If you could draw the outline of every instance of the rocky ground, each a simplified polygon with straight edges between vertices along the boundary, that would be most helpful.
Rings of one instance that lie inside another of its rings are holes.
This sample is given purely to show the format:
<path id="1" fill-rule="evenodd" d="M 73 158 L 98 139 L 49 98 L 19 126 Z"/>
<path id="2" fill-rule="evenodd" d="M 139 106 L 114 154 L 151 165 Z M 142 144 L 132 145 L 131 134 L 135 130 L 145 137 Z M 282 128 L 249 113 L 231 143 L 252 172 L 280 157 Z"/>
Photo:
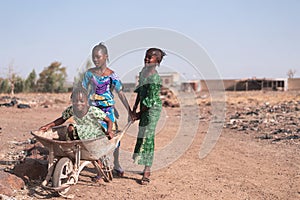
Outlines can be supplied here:
<path id="1" fill-rule="evenodd" d="M 199 156 L 206 140 L 209 136 L 211 122 L 213 118 L 214 109 L 209 94 L 203 93 L 196 94 L 194 99 L 187 99 L 191 94 L 186 94 L 179 98 L 179 107 L 174 99 L 165 104 L 162 114 L 157 130 L 155 162 L 150 184 L 146 186 L 140 185 L 138 181 L 141 177 L 140 172 L 142 168 L 133 164 L 131 158 L 137 131 L 137 122 L 132 125 L 122 140 L 121 147 L 121 162 L 125 170 L 125 177 L 121 178 L 115 177 L 112 182 L 97 184 L 90 180 L 95 174 L 93 167 L 89 166 L 80 174 L 78 183 L 72 187 L 68 194 L 75 199 L 171 199 L 296 199 L 300 199 L 300 161 L 299 157 L 300 145 L 300 92 L 226 92 L 226 117 L 216 122 L 222 127 L 220 137 L 217 133 L 211 142 L 215 143 L 214 148 L 204 157 Z M 30 132 L 60 116 L 64 108 L 69 105 L 70 94 L 17 94 L 14 106 L 7 105 L 12 102 L 12 97 L 5 95 L 0 95 L 0 123 L 0 199 L 62 199 L 54 194 L 41 188 L 41 183 L 47 172 L 47 150 L 35 142 Z M 117 101 L 117 107 L 120 113 L 119 126 L 124 128 L 127 118 L 121 105 Z M 134 94 L 126 93 L 132 106 Z M 168 96 L 178 95 L 167 92 Z M 24 107 L 18 105 L 30 105 Z"/>

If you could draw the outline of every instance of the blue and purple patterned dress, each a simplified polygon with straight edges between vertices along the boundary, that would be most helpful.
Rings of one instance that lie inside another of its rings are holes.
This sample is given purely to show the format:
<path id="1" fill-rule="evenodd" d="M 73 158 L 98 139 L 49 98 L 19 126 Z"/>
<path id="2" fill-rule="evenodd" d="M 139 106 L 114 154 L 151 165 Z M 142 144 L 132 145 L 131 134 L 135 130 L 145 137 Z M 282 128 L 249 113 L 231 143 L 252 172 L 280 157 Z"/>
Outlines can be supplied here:
<path id="1" fill-rule="evenodd" d="M 114 89 L 117 93 L 118 92 L 122 90 L 123 86 L 119 78 L 116 73 L 113 72 L 113 73 L 108 76 L 99 76 L 95 74 L 88 70 L 89 71 L 85 72 L 84 77 L 82 83 L 83 87 L 88 90 L 89 94 L 88 99 L 89 97 L 89 105 L 98 107 L 99 108 L 106 113 L 107 116 L 114 122 L 115 122 L 114 104 L 115 104 L 113 92 Z M 104 127 L 107 127 L 106 123 L 102 120 L 101 123 Z"/>

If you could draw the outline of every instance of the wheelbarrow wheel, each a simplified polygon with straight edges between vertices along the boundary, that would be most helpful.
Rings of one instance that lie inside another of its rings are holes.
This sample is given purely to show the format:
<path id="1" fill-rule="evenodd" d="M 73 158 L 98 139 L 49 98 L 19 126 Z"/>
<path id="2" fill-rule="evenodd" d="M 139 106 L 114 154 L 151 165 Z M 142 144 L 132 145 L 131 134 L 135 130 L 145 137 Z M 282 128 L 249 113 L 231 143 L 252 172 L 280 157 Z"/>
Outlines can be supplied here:
<path id="1" fill-rule="evenodd" d="M 72 176 L 73 172 L 73 163 L 69 158 L 65 157 L 62 157 L 57 163 L 53 174 L 53 178 L 52 183 L 53 181 L 53 187 L 57 188 L 62 186 L 62 185 L 71 185 L 75 183 L 76 181 L 74 177 Z M 71 186 L 69 186 L 65 188 L 64 187 L 60 190 L 58 190 L 58 194 L 60 195 L 64 195 L 65 194 L 69 191 L 70 187 Z"/>

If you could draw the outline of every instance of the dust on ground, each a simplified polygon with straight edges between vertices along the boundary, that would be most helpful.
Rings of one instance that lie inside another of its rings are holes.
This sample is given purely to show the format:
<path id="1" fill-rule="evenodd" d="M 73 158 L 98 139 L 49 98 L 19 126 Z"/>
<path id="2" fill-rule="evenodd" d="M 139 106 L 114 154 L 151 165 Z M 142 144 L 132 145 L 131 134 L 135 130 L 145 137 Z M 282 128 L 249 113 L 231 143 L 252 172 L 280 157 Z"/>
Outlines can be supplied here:
<path id="1" fill-rule="evenodd" d="M 162 150 L 167 148 L 178 134 L 178 130 L 190 130 L 195 127 L 193 122 L 200 122 L 194 135 L 183 135 L 182 138 L 190 141 L 190 145 L 181 154 L 180 147 L 173 152 L 167 152 L 171 155 L 178 154 L 178 158 L 167 160 L 165 165 L 152 172 L 150 185 L 145 186 L 139 185 L 138 180 L 142 177 L 139 173 L 142 168 L 134 166 L 129 154 L 133 151 L 137 129 L 137 122 L 131 127 L 121 142 L 121 162 L 126 171 L 124 178 L 114 178 L 111 183 L 96 184 L 91 181 L 91 177 L 95 175 L 92 166 L 87 167 L 79 177 L 79 182 L 71 188 L 70 193 L 74 195 L 74 199 L 140 199 L 144 198 L 151 199 L 270 199 L 300 199 L 300 160 L 299 156 L 300 146 L 300 131 L 299 127 L 300 117 L 300 92 L 270 92 L 254 91 L 256 92 L 226 92 L 226 115 L 223 126 L 222 132 L 213 149 L 205 158 L 200 159 L 199 154 L 200 149 L 209 128 L 209 123 L 212 119 L 212 106 L 209 94 L 196 94 L 197 108 L 189 105 L 174 108 L 164 107 L 158 128 L 156 139 L 156 151 Z M 0 107 L 1 120 L 0 127 L 0 143 L 1 147 L 0 156 L 0 171 L 13 170 L 15 166 L 21 164 L 15 161 L 24 159 L 24 149 L 30 148 L 31 131 L 59 117 L 64 108 L 69 105 L 70 94 L 15 94 L 19 103 L 29 104 L 31 108 Z M 44 191 L 40 186 L 43 177 L 33 179 L 29 177 L 23 189 L 13 191 L 12 198 L 19 199 L 38 199 L 45 198 L 62 199 Z M 123 127 L 127 119 L 123 114 L 124 110 L 118 101 L 117 108 L 121 114 L 119 127 Z M 128 98 L 132 104 L 134 98 L 133 94 L 127 93 Z M 9 102 L 9 98 L 1 100 Z M 199 118 L 195 121 L 195 115 Z M 129 166 L 135 168 L 133 171 Z M 188 113 L 183 111 L 188 109 Z"/>

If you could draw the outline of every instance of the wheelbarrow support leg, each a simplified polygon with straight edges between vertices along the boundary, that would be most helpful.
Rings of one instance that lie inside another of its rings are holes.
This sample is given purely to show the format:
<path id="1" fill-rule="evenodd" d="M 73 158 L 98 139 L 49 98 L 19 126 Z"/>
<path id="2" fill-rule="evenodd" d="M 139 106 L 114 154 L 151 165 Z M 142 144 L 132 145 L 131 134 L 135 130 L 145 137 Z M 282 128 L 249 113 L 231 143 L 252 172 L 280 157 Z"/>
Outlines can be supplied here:
<path id="1" fill-rule="evenodd" d="M 55 165 L 57 161 L 57 159 L 54 159 L 54 153 L 53 144 L 51 144 L 49 150 L 48 168 L 48 173 L 47 171 L 46 179 L 42 182 L 42 186 L 47 186 L 52 176 L 55 166 Z"/>
<path id="2" fill-rule="evenodd" d="M 92 163 L 95 167 L 99 175 L 101 175 L 103 177 L 104 181 L 109 182 L 110 182 L 110 178 L 106 175 L 102 168 L 103 167 L 99 165 L 97 161 L 92 161 Z M 101 165 L 103 165 L 102 163 Z"/>
<path id="3" fill-rule="evenodd" d="M 74 169 L 76 173 L 78 171 L 80 164 L 81 153 L 80 150 L 80 145 L 76 145 L 75 148 L 75 166 L 73 167 L 76 169 Z"/>

